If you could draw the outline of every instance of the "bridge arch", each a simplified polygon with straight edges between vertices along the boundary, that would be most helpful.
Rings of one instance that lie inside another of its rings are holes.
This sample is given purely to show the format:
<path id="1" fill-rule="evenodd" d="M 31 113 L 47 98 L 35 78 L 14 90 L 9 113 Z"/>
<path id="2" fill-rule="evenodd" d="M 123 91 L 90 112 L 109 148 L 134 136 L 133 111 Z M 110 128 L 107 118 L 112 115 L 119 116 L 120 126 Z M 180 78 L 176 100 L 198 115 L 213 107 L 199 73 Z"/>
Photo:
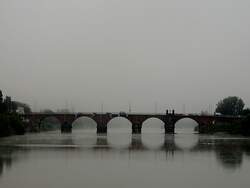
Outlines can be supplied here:
<path id="1" fill-rule="evenodd" d="M 196 118 L 187 117 L 183 117 L 175 121 L 175 133 L 193 133 L 198 132 L 198 129 L 200 122 L 195 119 Z"/>
<path id="2" fill-rule="evenodd" d="M 132 132 L 132 123 L 128 118 L 124 117 L 115 117 L 111 119 L 107 122 L 107 131 L 108 133 L 113 132 Z"/>
<path id="3" fill-rule="evenodd" d="M 59 130 L 61 127 L 62 123 L 59 118 L 58 118 L 55 116 L 49 116 L 47 117 L 42 117 L 39 122 L 39 131 L 46 131 Z"/>
<path id="4" fill-rule="evenodd" d="M 96 132 L 97 126 L 97 122 L 93 119 L 87 116 L 81 116 L 77 118 L 72 122 L 72 127 L 73 131 L 75 129 L 82 129 L 86 131 L 91 131 L 92 133 L 92 131 Z"/>
<path id="5" fill-rule="evenodd" d="M 151 117 L 149 118 L 148 118 L 142 122 L 142 133 L 150 133 L 148 132 L 157 133 L 165 133 L 165 123 L 162 119 L 155 117 Z"/>

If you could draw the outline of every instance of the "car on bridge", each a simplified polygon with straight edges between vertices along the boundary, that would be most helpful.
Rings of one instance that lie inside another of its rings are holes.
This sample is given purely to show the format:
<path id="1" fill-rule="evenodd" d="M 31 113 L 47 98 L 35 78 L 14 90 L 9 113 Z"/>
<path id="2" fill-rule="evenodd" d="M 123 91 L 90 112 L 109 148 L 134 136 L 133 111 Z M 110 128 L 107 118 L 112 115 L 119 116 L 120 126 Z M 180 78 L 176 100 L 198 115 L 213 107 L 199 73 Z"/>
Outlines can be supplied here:
<path id="1" fill-rule="evenodd" d="M 121 111 L 120 113 L 119 111 L 119 117 L 128 117 L 128 114 L 125 112 Z"/>
<path id="2" fill-rule="evenodd" d="M 216 113 L 215 111 L 214 116 L 222 116 L 222 114 L 217 112 Z"/>

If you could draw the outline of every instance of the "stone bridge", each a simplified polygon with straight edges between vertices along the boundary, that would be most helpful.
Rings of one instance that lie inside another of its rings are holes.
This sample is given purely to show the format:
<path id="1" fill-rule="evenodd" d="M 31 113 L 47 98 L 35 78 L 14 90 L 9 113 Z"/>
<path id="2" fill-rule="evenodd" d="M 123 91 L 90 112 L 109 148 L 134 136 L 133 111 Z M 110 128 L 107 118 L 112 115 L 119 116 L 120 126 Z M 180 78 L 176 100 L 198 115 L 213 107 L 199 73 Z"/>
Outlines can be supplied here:
<path id="1" fill-rule="evenodd" d="M 172 113 L 158 114 L 136 113 L 123 114 L 119 113 L 64 113 L 66 114 L 60 113 L 55 113 L 51 114 L 43 113 L 36 113 L 26 114 L 22 115 L 23 119 L 29 122 L 27 126 L 33 126 L 35 123 L 39 128 L 42 121 L 46 118 L 50 117 L 54 117 L 58 119 L 61 124 L 61 128 L 64 125 L 68 125 L 72 127 L 73 122 L 82 117 L 87 117 L 92 119 L 96 122 L 97 126 L 97 133 L 107 133 L 108 123 L 113 119 L 117 117 L 121 117 L 125 118 L 131 122 L 132 126 L 132 134 L 140 134 L 142 129 L 143 123 L 147 120 L 151 118 L 156 118 L 164 122 L 165 128 L 165 133 L 175 133 L 175 124 L 180 120 L 186 118 L 192 119 L 198 123 L 198 131 L 201 133 L 206 132 L 207 127 L 215 125 L 219 123 L 223 123 L 231 124 L 239 122 L 243 118 L 232 116 L 220 116 L 206 115 L 202 115 L 188 114 L 190 115 L 182 114 L 175 114 L 173 110 Z"/>

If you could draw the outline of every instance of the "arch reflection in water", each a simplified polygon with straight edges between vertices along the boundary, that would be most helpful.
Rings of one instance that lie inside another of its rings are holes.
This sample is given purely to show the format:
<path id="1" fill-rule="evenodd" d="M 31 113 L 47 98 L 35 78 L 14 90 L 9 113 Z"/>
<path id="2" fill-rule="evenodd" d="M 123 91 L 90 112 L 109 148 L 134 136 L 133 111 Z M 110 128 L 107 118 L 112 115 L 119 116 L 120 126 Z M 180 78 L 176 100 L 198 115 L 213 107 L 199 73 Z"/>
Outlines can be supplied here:
<path id="1" fill-rule="evenodd" d="M 79 133 L 79 130 L 90 133 L 96 133 L 97 125 L 97 123 L 92 119 L 91 118 L 82 116 L 77 119 L 72 123 L 72 127 L 73 131 L 77 130 Z"/>
<path id="2" fill-rule="evenodd" d="M 90 129 L 75 129 L 72 134 L 66 135 L 63 136 L 66 138 L 67 138 L 67 136 L 73 140 L 74 144 L 78 147 L 88 147 L 86 148 L 94 147 L 96 144 L 97 137 L 96 132 L 96 130 Z"/>
<path id="3" fill-rule="evenodd" d="M 181 119 L 175 123 L 175 133 L 198 133 L 198 124 L 195 120 L 188 118 L 185 118 Z"/>
<path id="4" fill-rule="evenodd" d="M 187 149 L 191 149 L 191 148 L 195 147 L 199 140 L 199 135 L 197 134 L 176 134 L 174 137 L 174 141 L 177 147 L 183 150 Z"/>
<path id="5" fill-rule="evenodd" d="M 125 148 L 129 146 L 131 142 L 132 136 L 132 123 L 127 119 L 123 117 L 118 117 L 114 118 L 108 122 L 107 127 L 107 139 L 109 144 L 113 147 Z"/>
<path id="6" fill-rule="evenodd" d="M 144 147 L 153 148 L 157 148 L 161 147 L 164 143 L 165 139 L 165 128 L 164 130 L 165 123 L 159 119 L 155 118 L 148 118 L 142 125 L 142 143 L 146 146 Z"/>

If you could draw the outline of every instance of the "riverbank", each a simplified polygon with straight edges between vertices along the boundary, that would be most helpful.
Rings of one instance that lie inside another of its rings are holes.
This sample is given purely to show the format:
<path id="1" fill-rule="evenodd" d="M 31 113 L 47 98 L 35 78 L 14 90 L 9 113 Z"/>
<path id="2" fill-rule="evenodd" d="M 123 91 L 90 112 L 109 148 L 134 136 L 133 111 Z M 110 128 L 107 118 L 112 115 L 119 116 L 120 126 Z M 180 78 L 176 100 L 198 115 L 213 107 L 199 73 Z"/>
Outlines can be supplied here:
<path id="1" fill-rule="evenodd" d="M 247 115 L 241 122 L 235 123 L 217 123 L 213 125 L 208 126 L 200 127 L 200 133 L 210 134 L 219 133 L 237 134 L 238 135 L 250 136 L 250 115 Z"/>

